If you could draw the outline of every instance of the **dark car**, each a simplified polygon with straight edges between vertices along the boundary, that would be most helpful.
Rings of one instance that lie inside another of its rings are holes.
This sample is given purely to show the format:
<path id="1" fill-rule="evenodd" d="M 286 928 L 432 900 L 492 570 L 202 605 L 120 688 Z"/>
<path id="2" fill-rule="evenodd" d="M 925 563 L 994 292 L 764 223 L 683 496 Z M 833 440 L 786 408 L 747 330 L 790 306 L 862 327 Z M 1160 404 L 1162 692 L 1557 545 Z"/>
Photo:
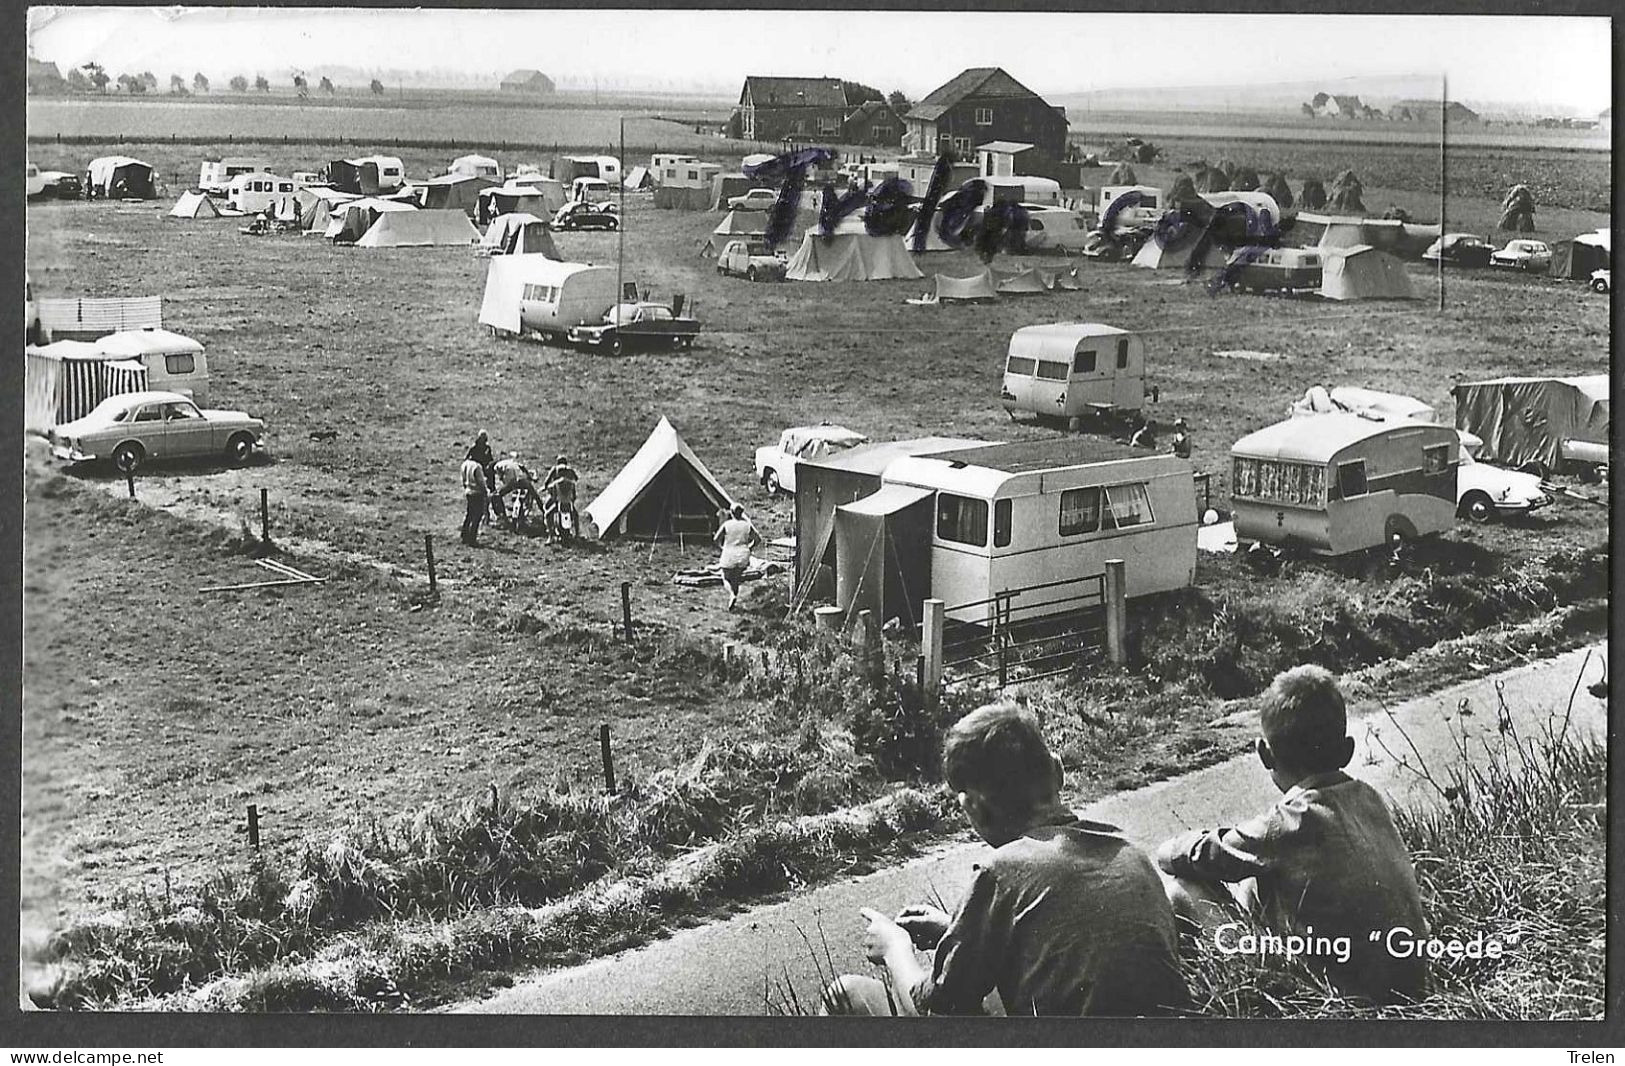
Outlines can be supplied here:
<path id="1" fill-rule="evenodd" d="M 1483 268 L 1489 266 L 1494 247 L 1475 234 L 1465 233 L 1451 233 L 1438 238 L 1424 252 L 1421 259 L 1431 262 L 1442 262 L 1443 264 L 1470 268 Z"/>
<path id="2" fill-rule="evenodd" d="M 52 199 L 75 200 L 83 197 L 83 182 L 79 176 L 71 173 L 52 171 L 42 171 L 39 176 L 42 180 L 42 190 L 37 194 L 40 199 Z"/>
<path id="3" fill-rule="evenodd" d="M 588 202 L 572 202 L 559 209 L 552 222 L 553 229 L 566 231 L 577 230 L 604 230 L 613 231 L 619 228 L 619 219 L 615 213 Z"/>

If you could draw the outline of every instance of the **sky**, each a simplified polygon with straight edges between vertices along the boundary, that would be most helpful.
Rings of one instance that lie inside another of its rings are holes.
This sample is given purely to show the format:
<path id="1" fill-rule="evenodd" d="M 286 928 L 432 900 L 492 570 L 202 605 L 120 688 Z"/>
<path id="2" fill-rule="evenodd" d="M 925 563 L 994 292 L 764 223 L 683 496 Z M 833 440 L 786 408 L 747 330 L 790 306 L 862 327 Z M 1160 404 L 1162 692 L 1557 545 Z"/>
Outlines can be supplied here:
<path id="1" fill-rule="evenodd" d="M 998 65 L 1046 97 L 1114 88 L 1275 83 L 1366 76 L 1447 74 L 1452 98 L 1548 104 L 1577 114 L 1594 114 L 1612 101 L 1610 28 L 1606 18 L 1507 16 L 1216 15 L 1200 14 L 798 11 L 529 11 L 198 8 L 41 8 L 29 10 L 32 54 L 66 68 L 95 58 L 112 74 L 129 71 L 277 74 L 324 65 L 403 69 L 449 68 L 480 75 L 522 67 L 542 69 L 563 87 L 678 88 L 736 93 L 745 74 L 836 76 L 919 98 L 966 67 Z"/>

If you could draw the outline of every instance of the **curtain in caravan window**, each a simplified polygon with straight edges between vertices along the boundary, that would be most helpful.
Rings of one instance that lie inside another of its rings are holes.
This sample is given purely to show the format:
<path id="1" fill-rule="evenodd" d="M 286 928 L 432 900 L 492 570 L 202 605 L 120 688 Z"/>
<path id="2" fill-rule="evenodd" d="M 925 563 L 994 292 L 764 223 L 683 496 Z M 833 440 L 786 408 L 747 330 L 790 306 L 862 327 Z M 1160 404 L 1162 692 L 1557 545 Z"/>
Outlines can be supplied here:
<path id="1" fill-rule="evenodd" d="M 937 536 L 943 540 L 985 547 L 987 543 L 988 506 L 986 501 L 969 498 L 942 492 L 938 494 L 938 513 Z"/>
<path id="2" fill-rule="evenodd" d="M 1152 523 L 1154 519 L 1149 500 L 1147 483 L 1132 483 L 1132 484 L 1112 486 L 1105 490 L 1113 523 L 1117 529 Z"/>
<path id="3" fill-rule="evenodd" d="M 1064 536 L 1096 532 L 1100 526 L 1102 493 L 1098 487 L 1089 487 L 1063 491 L 1060 502 L 1059 533 Z"/>

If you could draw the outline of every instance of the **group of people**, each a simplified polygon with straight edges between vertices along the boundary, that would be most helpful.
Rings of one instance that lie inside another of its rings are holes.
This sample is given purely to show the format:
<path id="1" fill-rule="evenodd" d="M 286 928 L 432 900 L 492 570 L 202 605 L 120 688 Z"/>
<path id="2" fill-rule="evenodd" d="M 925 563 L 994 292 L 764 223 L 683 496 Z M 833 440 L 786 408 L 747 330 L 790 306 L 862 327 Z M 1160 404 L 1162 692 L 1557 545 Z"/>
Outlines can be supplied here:
<path id="1" fill-rule="evenodd" d="M 1129 446 L 1154 450 L 1158 448 L 1158 426 L 1154 420 L 1141 420 L 1128 440 Z M 1173 437 L 1170 443 L 1170 451 L 1178 457 L 1187 459 L 1191 457 L 1192 444 L 1185 418 L 1179 417 L 1173 423 Z"/>
<path id="2" fill-rule="evenodd" d="M 518 453 L 510 452 L 500 459 L 496 458 L 486 430 L 480 430 L 465 455 L 460 474 L 465 503 L 465 515 L 461 529 L 461 540 L 466 545 L 477 547 L 479 528 L 488 519 L 506 525 L 522 524 L 524 514 L 534 512 L 548 516 L 551 528 L 557 515 L 566 510 L 574 510 L 578 477 L 567 456 L 559 455 L 538 489 L 533 472 L 518 457 Z M 518 523 L 510 514 L 510 496 L 520 501 Z"/>
<path id="3" fill-rule="evenodd" d="M 995 989 L 1008 1015 L 1129 1015 L 1178 1014 L 1191 1008 L 1182 962 L 1197 950 L 1246 955 L 1293 954 L 1349 996 L 1380 1004 L 1418 998 L 1425 992 L 1426 964 L 1422 954 L 1390 951 L 1392 937 L 1425 938 L 1428 934 L 1413 863 L 1381 794 L 1344 771 L 1355 752 L 1342 695 L 1332 674 L 1317 666 L 1302 666 L 1277 675 L 1262 701 L 1257 755 L 1282 795 L 1263 814 L 1235 826 L 1195 831 L 1170 839 L 1148 855 L 1110 825 L 1081 819 L 1059 798 L 1063 772 L 1032 713 L 1009 702 L 980 707 L 955 724 L 945 739 L 944 776 L 972 826 L 992 848 L 952 916 L 932 906 L 907 906 L 893 918 L 868 909 L 864 952 L 885 976 L 840 976 L 821 995 L 824 1013 L 899 1015 L 980 1013 Z M 928 970 L 915 949 L 935 953 Z"/>

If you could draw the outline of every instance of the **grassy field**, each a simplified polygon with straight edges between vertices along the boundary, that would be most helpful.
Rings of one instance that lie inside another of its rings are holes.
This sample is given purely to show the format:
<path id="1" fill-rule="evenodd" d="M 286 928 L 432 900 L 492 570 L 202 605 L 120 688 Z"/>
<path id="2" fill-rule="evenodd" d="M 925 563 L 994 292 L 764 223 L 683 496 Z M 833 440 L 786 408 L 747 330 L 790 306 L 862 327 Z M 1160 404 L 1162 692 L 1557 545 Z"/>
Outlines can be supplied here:
<path id="1" fill-rule="evenodd" d="M 590 500 L 665 414 L 770 537 L 791 531 L 792 505 L 762 498 L 751 482 L 751 450 L 789 424 L 830 418 L 881 439 L 934 433 L 1025 440 L 1053 431 L 1009 421 L 995 404 L 1006 339 L 1021 324 L 1096 319 L 1146 333 L 1160 417 L 1191 420 L 1198 468 L 1223 479 L 1231 440 L 1278 417 L 1310 383 L 1369 385 L 1413 394 L 1448 411 L 1453 382 L 1498 374 L 1594 373 L 1608 369 L 1609 302 L 1576 283 L 1481 273 L 1449 276 L 1445 303 L 1343 305 L 1208 293 L 1174 274 L 1083 262 L 1083 291 L 1011 298 L 987 307 L 905 307 L 926 282 L 760 286 L 721 277 L 696 252 L 718 214 L 657 211 L 646 198 L 627 199 L 626 275 L 657 294 L 688 293 L 706 326 L 693 352 L 608 358 L 489 336 L 476 322 L 485 264 L 462 248 L 365 251 L 300 237 L 248 238 L 233 223 L 165 220 L 168 204 L 46 203 L 27 208 L 28 264 L 37 292 L 46 296 L 163 294 L 166 325 L 208 345 L 216 401 L 266 418 L 275 463 L 238 470 L 154 471 L 137 484 L 142 502 L 171 512 L 160 524 L 108 499 L 123 490 L 101 474 L 58 476 L 31 458 L 26 519 L 25 900 L 36 932 L 128 885 L 196 874 L 238 847 L 242 804 L 263 796 L 272 849 L 293 849 L 297 836 L 479 794 L 492 782 L 533 786 L 596 773 L 595 725 L 613 722 L 618 756 L 633 771 L 672 765 L 713 735 L 775 738 L 800 728 L 684 660 L 681 640 L 756 638 L 782 616 L 782 588 L 750 588 L 744 617 L 724 613 L 721 594 L 671 585 L 673 570 L 711 561 L 707 545 L 622 545 L 570 552 L 494 532 L 478 552 L 451 546 L 460 511 L 456 465 L 476 428 L 535 462 L 567 449 Z M 1379 599 L 1386 586 L 1334 568 L 1306 566 L 1275 582 L 1223 558 L 1201 563 L 1190 625 L 1207 625 L 1201 612 L 1275 603 L 1309 617 L 1322 605 Z M 1442 567 L 1468 557 L 1489 576 L 1535 571 L 1560 549 L 1594 549 L 1609 537 L 1603 509 L 1566 504 L 1525 523 L 1457 530 Z M 224 601 L 195 588 L 255 572 L 238 549 L 262 487 L 270 490 L 274 534 L 301 564 L 336 578 L 324 587 Z M 608 638 L 625 580 L 658 650 L 628 658 Z M 439 541 L 446 603 L 414 612 L 425 532 Z M 170 144 L 124 144 L 123 149 L 189 181 L 200 151 Z M 1606 216 L 1574 208 L 1536 214 L 1544 236 L 1565 237 L 1606 223 Z M 563 233 L 556 240 L 566 257 L 612 264 L 615 235 Z M 1491 198 L 1453 197 L 1450 217 L 1486 230 L 1498 207 Z M 295 144 L 267 150 L 279 168 L 313 168 L 331 153 Z M 41 150 L 34 161 L 71 170 L 113 146 Z M 922 257 L 924 271 L 968 275 L 978 264 L 960 251 Z M 1178 707 L 1168 708 L 1158 766 L 1178 769 Z M 410 174 L 444 169 L 445 153 L 403 152 Z M 1367 205 L 1427 194 L 1367 182 Z M 1091 771 L 1108 783 L 1127 765 L 1115 756 Z M 1234 349 L 1272 354 L 1264 360 L 1226 357 Z M 579 628 L 594 640 L 546 637 Z M 153 647 L 185 649 L 160 661 Z M 1412 265 L 1425 292 L 1434 278 Z"/>

